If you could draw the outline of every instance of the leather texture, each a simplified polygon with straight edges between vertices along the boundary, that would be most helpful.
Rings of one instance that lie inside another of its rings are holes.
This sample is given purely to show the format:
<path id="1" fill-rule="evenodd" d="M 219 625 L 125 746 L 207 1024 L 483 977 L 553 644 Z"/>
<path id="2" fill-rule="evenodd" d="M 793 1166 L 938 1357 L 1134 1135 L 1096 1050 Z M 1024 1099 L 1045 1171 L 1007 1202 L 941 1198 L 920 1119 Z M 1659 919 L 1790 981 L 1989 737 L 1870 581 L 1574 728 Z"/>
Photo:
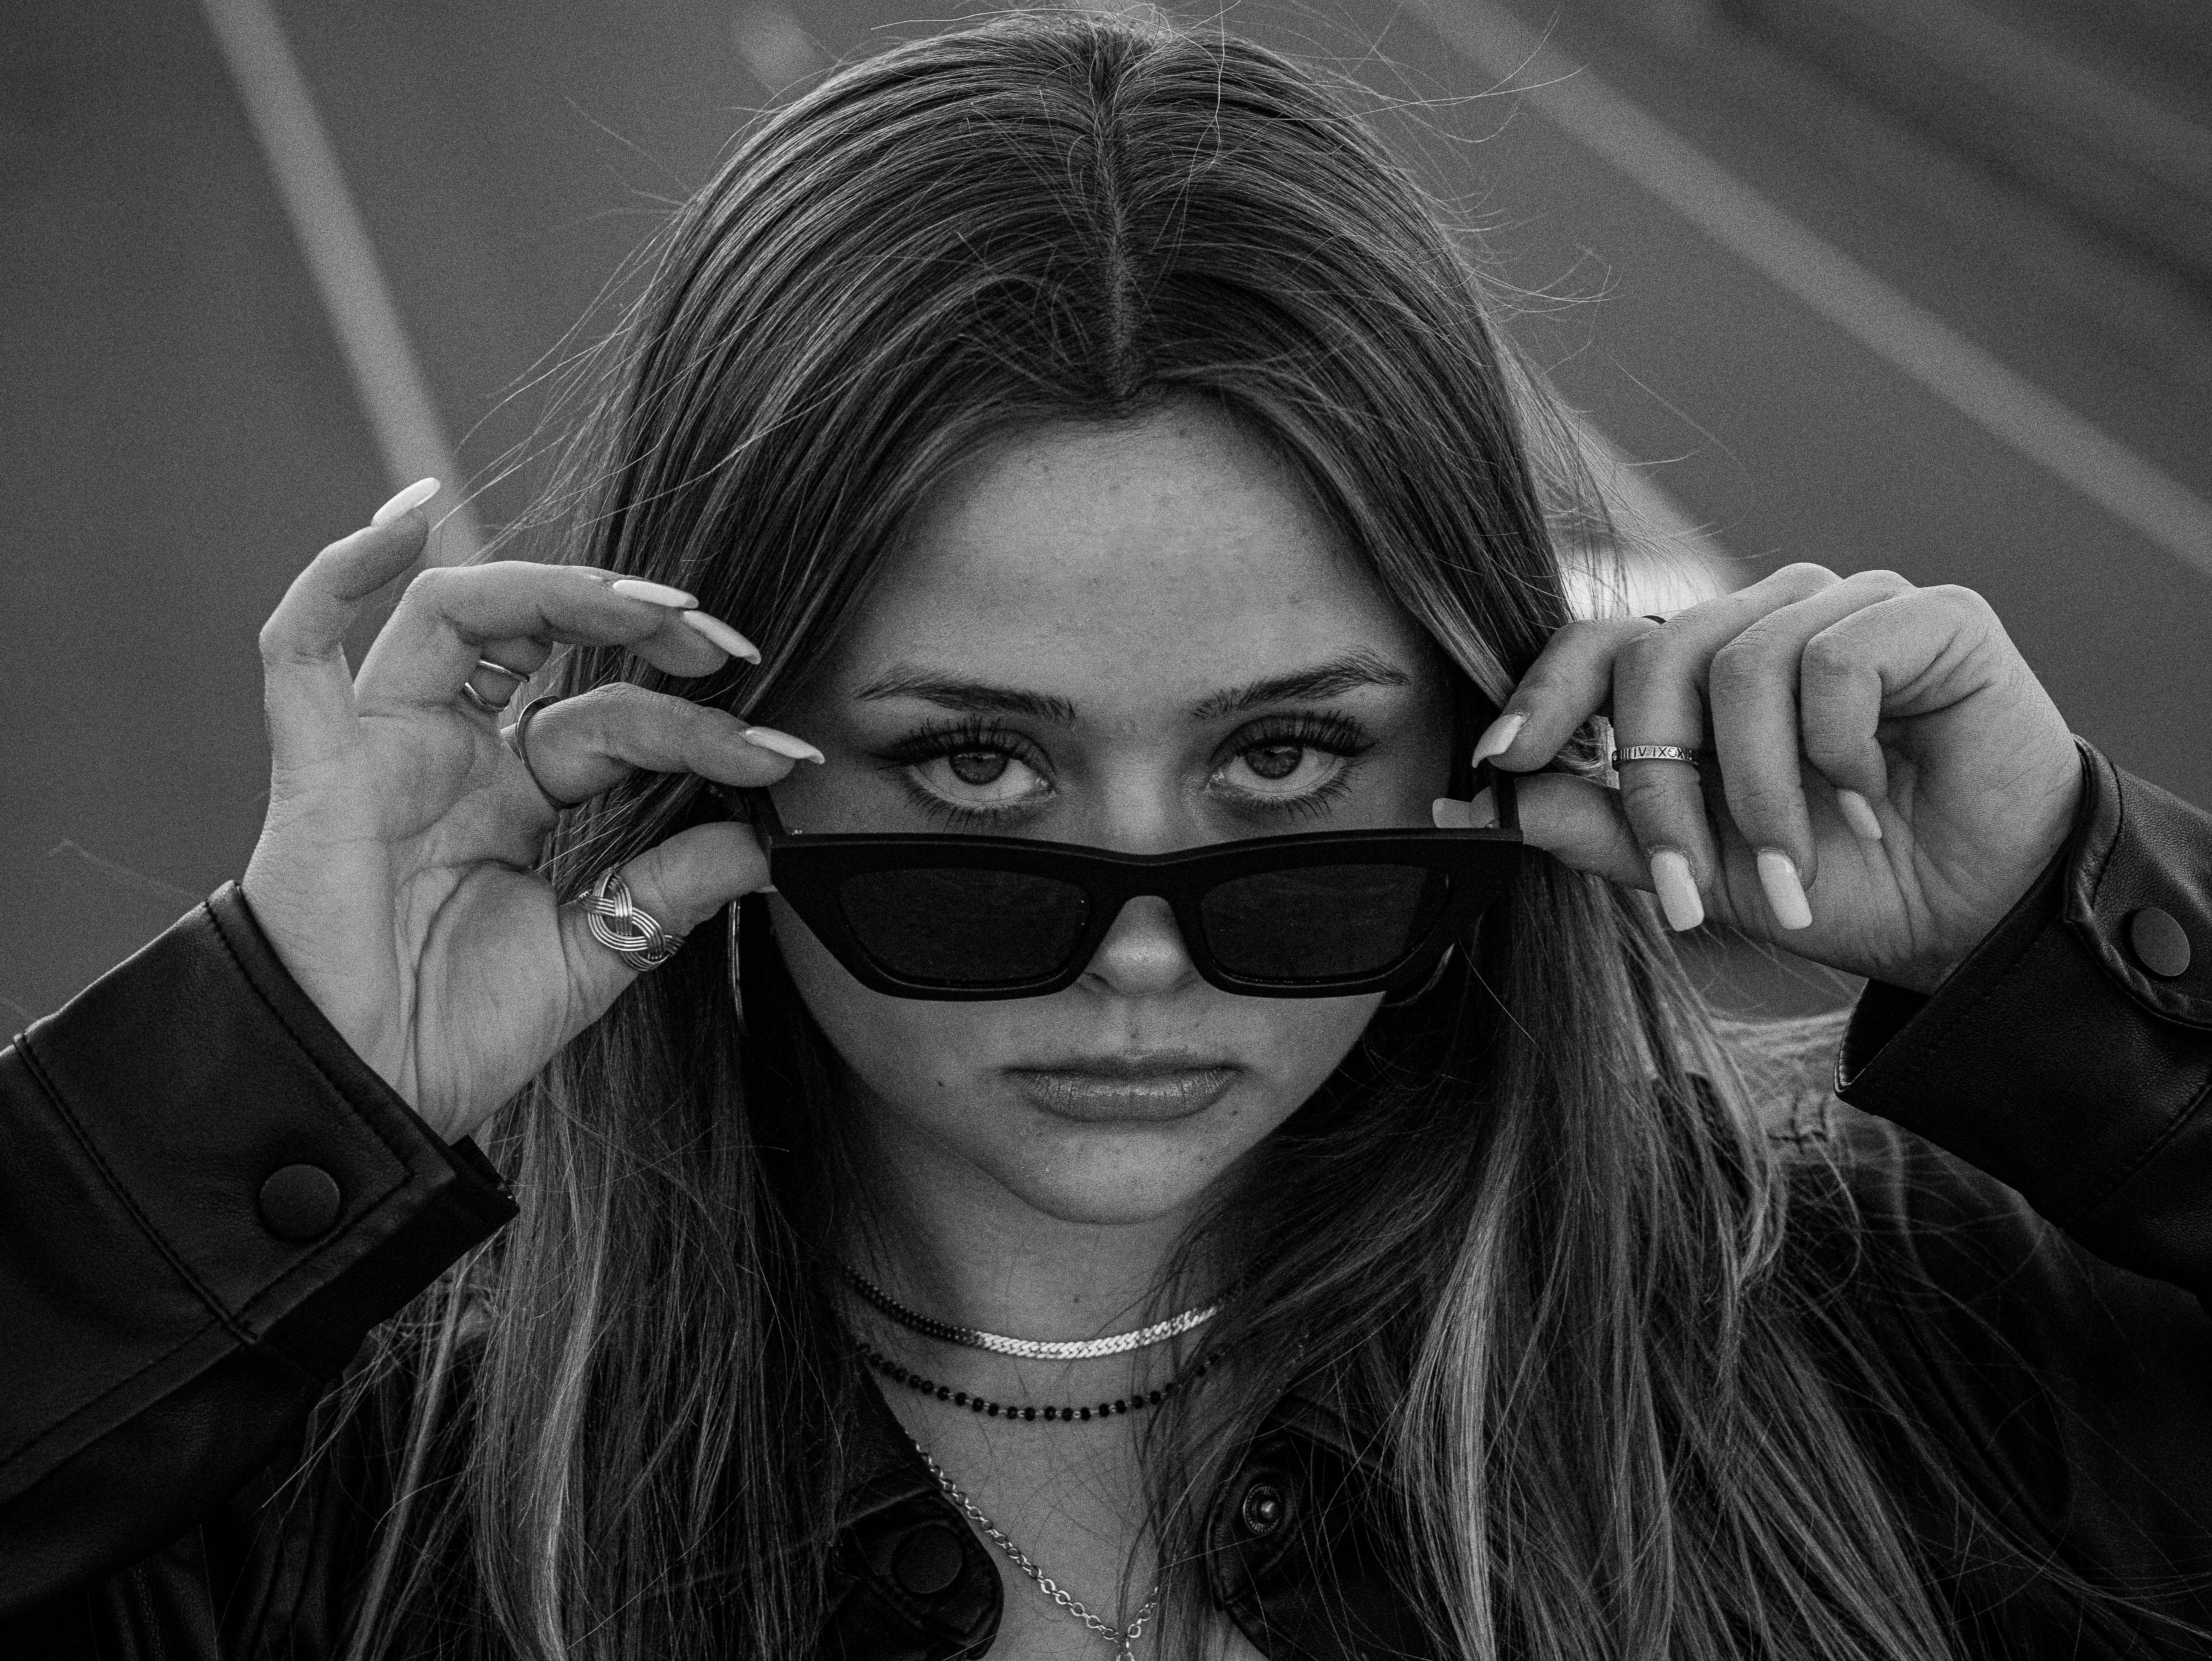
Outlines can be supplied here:
<path id="1" fill-rule="evenodd" d="M 284 970 L 231 886 L 0 1056 L 0 1657 L 240 1661 L 333 1656 L 391 1473 L 366 1429 L 316 1484 L 291 1482 L 306 1414 L 372 1329 L 515 1212 L 501 1181 L 468 1143 L 447 1148 L 349 1051 Z M 2084 745 L 2085 799 L 2072 842 L 2032 892 L 1931 999 L 1869 987 L 1834 1071 L 1782 1090 L 1770 1132 L 1809 1186 L 1790 1238 L 1811 1259 L 1884 1256 L 1931 1296 L 1875 1317 L 1918 1413 L 1976 1472 L 1986 1494 L 2094 1579 L 2196 1579 L 2174 1609 L 2212 1623 L 2212 818 L 2113 770 Z M 1209 1515 L 1207 1572 L 1216 1603 L 1270 1661 L 1363 1661 L 1439 1655 L 1378 1548 L 1393 1524 L 1376 1448 L 1316 1402 L 1291 1394 L 1237 1459 Z M 841 1661 L 950 1661 L 990 1652 L 1006 1596 L 999 1563 L 946 1500 L 872 1389 L 865 1457 L 847 1491 L 820 1654 Z M 1937 1504 L 1919 1519 L 1972 1655 L 1997 1657 L 2197 1656 L 2203 1646 L 2153 1626 L 2129 1631 L 2043 1621 L 2030 1598 L 1981 1595 Z M 2160 978 L 2129 954 L 2131 920 L 2148 905 L 2169 913 L 2194 947 L 2184 974 Z M 1846 1208 L 1814 1202 L 1841 1178 Z"/>
<path id="2" fill-rule="evenodd" d="M 2083 744 L 2084 794 L 2070 842 L 2030 891 L 1929 999 L 1876 984 L 1862 995 L 1838 1059 L 1838 1089 L 1844 1099 L 1917 1133 L 2020 1192 L 2040 1213 L 2109 1262 L 2206 1295 L 2212 1294 L 2212 840 L 2206 813 L 2115 769 Z M 2130 920 L 2146 904 L 2167 910 L 2199 949 L 2181 980 L 2160 982 L 2136 964 L 2127 942 Z"/>

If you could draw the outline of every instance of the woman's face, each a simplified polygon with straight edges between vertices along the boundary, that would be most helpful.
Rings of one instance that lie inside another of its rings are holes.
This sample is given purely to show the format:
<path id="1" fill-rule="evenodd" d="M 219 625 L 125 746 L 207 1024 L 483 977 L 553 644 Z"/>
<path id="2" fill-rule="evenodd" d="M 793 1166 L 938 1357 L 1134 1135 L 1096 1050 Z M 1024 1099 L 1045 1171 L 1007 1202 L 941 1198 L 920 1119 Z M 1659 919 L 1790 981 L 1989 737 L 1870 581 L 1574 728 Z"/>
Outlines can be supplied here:
<path id="1" fill-rule="evenodd" d="M 1204 407 L 1182 403 L 1126 428 L 1051 428 L 987 452 L 939 493 L 828 660 L 778 709 L 778 721 L 819 745 L 829 765 L 799 770 L 775 793 L 786 823 L 797 830 L 975 830 L 1149 853 L 1299 830 L 1425 825 L 1448 772 L 1448 699 L 1437 651 L 1348 555 L 1280 464 L 1237 427 Z M 1224 993 L 1197 976 L 1164 902 L 1142 897 L 1127 905 L 1079 983 L 1052 996 L 974 1003 L 903 1000 L 861 988 L 779 899 L 775 934 L 800 993 L 844 1064 L 843 1098 L 890 1170 L 967 1184 L 981 1179 L 1064 1222 L 1111 1223 L 1160 1220 L 1186 1207 L 1321 1086 L 1370 1020 L 1377 996 L 1265 1000 Z"/>

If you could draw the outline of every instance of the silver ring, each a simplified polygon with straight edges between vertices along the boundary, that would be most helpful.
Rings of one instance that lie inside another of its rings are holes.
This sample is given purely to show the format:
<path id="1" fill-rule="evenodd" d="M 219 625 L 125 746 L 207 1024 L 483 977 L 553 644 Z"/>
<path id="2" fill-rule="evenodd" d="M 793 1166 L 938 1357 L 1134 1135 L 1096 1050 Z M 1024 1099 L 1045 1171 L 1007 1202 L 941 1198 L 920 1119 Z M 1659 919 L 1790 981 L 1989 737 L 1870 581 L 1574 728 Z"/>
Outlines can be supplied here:
<path id="1" fill-rule="evenodd" d="M 505 736 L 509 747 L 521 761 L 533 782 L 547 802 L 557 811 L 563 811 L 580 804 L 559 799 L 552 794 L 538 774 L 527 751 L 527 735 L 530 724 L 544 708 L 562 700 L 559 694 L 545 694 L 532 699 L 524 706 L 513 727 L 506 730 Z"/>
<path id="2" fill-rule="evenodd" d="M 587 924 L 594 939 L 621 956 L 639 971 L 652 970 L 667 962 L 682 945 L 681 937 L 670 934 L 654 917 L 635 904 L 626 884 L 612 866 L 601 872 L 581 902 L 587 909 Z"/>
<path id="3" fill-rule="evenodd" d="M 1684 763 L 1697 771 L 1704 753 L 1701 748 L 1666 745 L 1637 745 L 1620 747 L 1615 754 L 1615 765 L 1626 762 L 1663 760 Z"/>
<path id="4" fill-rule="evenodd" d="M 495 716 L 502 712 L 515 693 L 529 678 L 528 674 L 487 659 L 480 658 L 470 679 L 464 680 L 460 691 L 471 704 L 481 711 Z M 508 678 L 514 682 L 507 694 L 495 701 L 473 685 L 474 672 L 488 672 Z"/>

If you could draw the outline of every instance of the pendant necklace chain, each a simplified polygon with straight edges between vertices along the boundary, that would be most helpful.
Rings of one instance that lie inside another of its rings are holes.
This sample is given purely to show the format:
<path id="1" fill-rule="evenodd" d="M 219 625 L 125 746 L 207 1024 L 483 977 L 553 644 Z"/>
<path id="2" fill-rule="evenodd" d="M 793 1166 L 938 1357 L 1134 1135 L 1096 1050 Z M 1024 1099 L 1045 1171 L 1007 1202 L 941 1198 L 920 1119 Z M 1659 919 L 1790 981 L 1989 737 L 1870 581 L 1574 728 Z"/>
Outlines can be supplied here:
<path id="1" fill-rule="evenodd" d="M 908 1329 L 939 1341 L 1006 1356 L 1030 1360 L 1083 1360 L 1121 1354 L 1180 1336 L 1213 1318 L 1221 1306 L 1220 1300 L 1184 1311 L 1145 1328 L 1101 1338 L 1076 1341 L 1034 1340 L 1006 1336 L 939 1320 L 908 1308 L 848 1265 L 839 1265 L 844 1278 L 864 1299 L 889 1318 Z"/>
<path id="2" fill-rule="evenodd" d="M 918 1440 L 910 1439 L 941 1490 L 1048 1599 L 1116 1649 L 1115 1661 L 1134 1661 L 1134 1644 L 1158 1608 L 1160 1590 L 1156 1584 L 1142 1606 L 1124 1627 L 1115 1628 L 1100 1618 L 1048 1575 L 960 1488 Z"/>
<path id="3" fill-rule="evenodd" d="M 1122 1354 L 1179 1337 L 1213 1318 L 1224 1300 L 1188 1310 L 1141 1329 L 1096 1339 L 1073 1341 L 1031 1340 L 1003 1335 L 930 1317 L 904 1305 L 848 1265 L 840 1264 L 840 1273 L 857 1293 L 883 1315 L 911 1331 L 938 1341 L 1005 1356 L 1030 1360 L 1086 1360 Z M 1108 1623 L 1042 1570 L 948 1475 L 921 1442 L 908 1437 L 941 1491 L 1047 1599 L 1115 1649 L 1115 1661 L 1134 1661 L 1134 1645 L 1158 1609 L 1160 1589 L 1156 1584 L 1136 1614 L 1120 1628 Z M 947 1400 L 959 1394 L 912 1376 L 863 1344 L 862 1356 L 889 1376 Z M 1097 1409 L 1043 1409 L 1044 1418 L 1104 1416 L 1124 1404 L 1109 1403 Z M 1153 1404 L 1174 1385 L 1125 1404 L 1129 1408 Z M 998 1404 L 978 1400 L 961 1402 L 980 1411 L 1004 1409 Z M 1189 1381 L 1194 1383 L 1216 1357 L 1204 1358 Z M 1016 1409 L 1024 1420 L 1035 1410 Z"/>

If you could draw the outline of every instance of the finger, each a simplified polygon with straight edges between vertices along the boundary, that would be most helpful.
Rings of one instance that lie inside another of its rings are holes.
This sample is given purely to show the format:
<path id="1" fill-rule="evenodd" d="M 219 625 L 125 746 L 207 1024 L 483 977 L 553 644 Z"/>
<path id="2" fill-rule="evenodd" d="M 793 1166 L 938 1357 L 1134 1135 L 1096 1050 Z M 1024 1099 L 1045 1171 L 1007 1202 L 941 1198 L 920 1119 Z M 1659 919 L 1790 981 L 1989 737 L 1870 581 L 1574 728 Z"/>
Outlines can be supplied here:
<path id="1" fill-rule="evenodd" d="M 1650 868 L 1628 824 L 1619 793 L 1591 780 L 1560 774 L 1535 774 L 1516 782 L 1516 800 L 1523 842 L 1551 854 L 1574 869 L 1592 873 L 1624 885 L 1648 890 L 1653 886 Z M 1471 803 L 1440 798 L 1432 804 L 1432 817 L 1440 828 L 1486 828 L 1496 821 L 1491 792 L 1483 791 Z"/>
<path id="2" fill-rule="evenodd" d="M 684 937 L 735 899 L 768 885 L 768 860 L 749 828 L 733 821 L 720 821 L 685 830 L 623 865 L 619 872 L 635 905 L 671 935 Z M 591 1025 L 641 970 L 631 960 L 599 941 L 590 932 L 588 909 L 579 902 L 562 907 L 561 928 L 575 999 L 569 1024 L 571 1035 Z"/>
<path id="3" fill-rule="evenodd" d="M 1622 648 L 1613 669 L 1613 720 L 1620 748 L 1645 744 L 1698 747 L 1705 733 L 1705 696 L 1710 666 L 1717 652 L 1757 619 L 1838 583 L 1835 575 L 1819 567 L 1802 564 L 1786 568 L 1740 592 L 1689 608 Z M 1622 801 L 1630 824 L 1650 859 L 1671 923 L 1684 928 L 1702 921 L 1703 898 L 1719 875 L 1718 852 L 1708 816 L 1704 782 L 1698 769 L 1674 760 L 1641 760 L 1619 764 Z"/>
<path id="4" fill-rule="evenodd" d="M 781 753 L 761 740 L 770 729 L 753 728 L 726 711 L 624 683 L 612 683 L 541 709 L 526 735 L 530 764 L 543 791 L 558 804 L 577 803 L 611 788 L 634 770 L 691 773 L 720 783 L 742 787 L 763 786 L 783 778 L 796 764 L 788 746 Z"/>
<path id="5" fill-rule="evenodd" d="M 526 639 L 485 642 L 480 648 L 478 661 L 464 684 L 493 705 L 502 708 L 509 704 L 535 672 L 549 660 L 554 648 L 544 642 Z"/>
<path id="6" fill-rule="evenodd" d="M 407 510 L 380 526 L 369 526 L 323 548 L 293 581 L 258 634 L 264 669 L 264 703 L 273 760 L 280 769 L 304 765 L 334 753 L 351 740 L 356 732 L 353 683 L 343 650 L 344 638 L 369 598 L 420 560 L 428 532 L 428 520 L 420 510 Z"/>
<path id="7" fill-rule="evenodd" d="M 1881 836 L 1881 818 L 1871 811 L 1887 798 L 1887 768 L 1877 738 L 1885 714 L 1907 716 L 1927 713 L 1956 694 L 1951 687 L 1929 688 L 1932 672 L 1954 661 L 1962 642 L 2002 631 L 1984 598 L 1963 587 L 1909 589 L 1838 619 L 1808 641 L 1801 657 L 1798 678 L 1799 727 L 1805 755 L 1833 785 L 1863 798 L 1875 839 Z M 1847 803 L 1844 810 L 1863 836 L 1869 826 Z M 1925 688 L 1935 692 L 1932 700 L 1915 697 Z"/>
<path id="8" fill-rule="evenodd" d="M 479 660 L 497 666 L 517 681 L 526 681 L 549 660 L 556 648 L 549 642 L 526 636 L 484 642 L 478 648 Z"/>
<path id="9" fill-rule="evenodd" d="M 1895 572 L 1875 571 L 1856 575 L 1758 619 L 1723 646 L 1712 657 L 1707 683 L 1713 741 L 1730 818 L 1756 856 L 1777 921 L 1791 928 L 1808 926 L 1811 920 L 1803 891 L 1817 879 L 1817 846 L 1801 770 L 1800 678 L 1809 642 L 1839 621 L 1911 589 Z M 1866 778 L 1865 755 L 1854 752 L 1848 772 L 1854 782 Z M 1863 739 L 1879 773 L 1881 763 L 1869 720 Z"/>
<path id="10" fill-rule="evenodd" d="M 1657 626 L 1644 618 L 1622 619 L 1579 619 L 1565 625 L 1549 641 L 1474 747 L 1474 764 L 1490 759 L 1506 770 L 1521 773 L 1540 769 L 1551 761 L 1592 715 L 1606 709 L 1611 697 L 1613 659 L 1626 642 L 1655 630 Z"/>
<path id="11" fill-rule="evenodd" d="M 443 703 L 453 702 L 488 643 L 525 638 L 544 642 L 622 646 L 669 672 L 695 676 L 720 667 L 729 655 L 680 622 L 678 609 L 615 592 L 603 575 L 585 568 L 494 561 L 479 566 L 428 569 L 413 580 L 368 655 L 356 684 L 360 698 L 380 703 Z"/>

